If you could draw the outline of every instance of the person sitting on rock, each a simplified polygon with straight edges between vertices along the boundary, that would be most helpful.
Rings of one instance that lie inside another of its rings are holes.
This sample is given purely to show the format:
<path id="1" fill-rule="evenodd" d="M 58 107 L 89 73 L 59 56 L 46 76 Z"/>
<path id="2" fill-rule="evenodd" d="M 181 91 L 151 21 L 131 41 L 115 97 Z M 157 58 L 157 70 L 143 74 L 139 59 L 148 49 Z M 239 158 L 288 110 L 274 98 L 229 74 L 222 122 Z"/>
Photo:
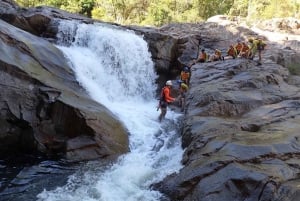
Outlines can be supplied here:
<path id="1" fill-rule="evenodd" d="M 210 61 L 213 61 L 224 60 L 224 56 L 223 58 L 221 51 L 219 49 L 215 49 L 215 50 L 214 54 L 210 56 Z"/>
<path id="2" fill-rule="evenodd" d="M 227 55 L 232 57 L 233 59 L 237 58 L 238 54 L 237 53 L 236 47 L 235 49 L 234 45 L 230 45 L 228 50 L 227 51 Z"/>
<path id="3" fill-rule="evenodd" d="M 243 47 L 243 43 L 239 40 L 237 40 L 237 44 L 234 45 L 236 46 L 234 46 L 237 52 L 237 56 L 239 56 L 242 51 Z"/>
<path id="4" fill-rule="evenodd" d="M 248 55 L 250 50 L 249 46 L 244 42 L 242 42 L 242 47 L 240 53 L 239 51 L 239 56 L 245 58 L 247 58 Z"/>
<path id="5" fill-rule="evenodd" d="M 205 49 L 202 49 L 201 52 L 196 60 L 193 61 L 192 65 L 193 65 L 198 62 L 203 63 L 207 61 L 209 57 L 208 56 L 206 52 L 205 53 Z"/>

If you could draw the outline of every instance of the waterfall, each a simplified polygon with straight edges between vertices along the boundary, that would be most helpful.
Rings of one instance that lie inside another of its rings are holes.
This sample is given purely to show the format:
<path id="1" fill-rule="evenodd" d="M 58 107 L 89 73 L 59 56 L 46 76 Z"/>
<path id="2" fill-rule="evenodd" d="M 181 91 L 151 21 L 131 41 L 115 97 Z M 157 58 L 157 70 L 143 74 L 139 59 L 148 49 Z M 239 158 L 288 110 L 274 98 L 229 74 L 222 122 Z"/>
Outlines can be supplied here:
<path id="1" fill-rule="evenodd" d="M 37 196 L 39 201 L 151 201 L 160 200 L 162 195 L 157 191 L 151 190 L 150 185 L 161 180 L 167 175 L 177 171 L 182 167 L 180 163 L 182 155 L 181 142 L 178 130 L 178 122 L 181 115 L 170 110 L 167 114 L 165 122 L 159 124 L 158 119 L 159 112 L 155 109 L 158 102 L 155 98 L 155 80 L 157 76 L 155 72 L 147 44 L 141 37 L 128 30 L 124 30 L 110 25 L 96 24 L 80 24 L 68 21 L 61 24 L 58 36 L 60 42 L 58 46 L 64 53 L 75 73 L 78 81 L 93 99 L 104 105 L 114 113 L 124 124 L 129 132 L 130 152 L 119 157 L 116 163 L 101 169 L 93 163 L 87 164 L 84 169 L 71 176 L 67 184 L 54 190 L 45 190 Z"/>

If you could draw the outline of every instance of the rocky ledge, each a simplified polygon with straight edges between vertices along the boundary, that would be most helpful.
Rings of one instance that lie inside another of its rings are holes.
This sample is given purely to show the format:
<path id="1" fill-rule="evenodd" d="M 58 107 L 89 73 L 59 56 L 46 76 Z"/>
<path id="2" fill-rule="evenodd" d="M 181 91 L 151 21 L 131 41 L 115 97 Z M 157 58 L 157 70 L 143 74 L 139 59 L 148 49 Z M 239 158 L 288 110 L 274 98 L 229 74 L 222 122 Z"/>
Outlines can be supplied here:
<path id="1" fill-rule="evenodd" d="M 300 76 L 291 74 L 288 68 L 293 65 L 299 70 L 300 65 L 299 52 L 267 40 L 268 47 L 263 54 L 263 63 L 260 67 L 256 65 L 256 61 L 240 58 L 236 59 L 228 58 L 224 61 L 201 63 L 192 66 L 192 73 L 188 95 L 182 137 L 182 145 L 185 150 L 182 162 L 185 166 L 179 172 L 168 176 L 161 182 L 152 186 L 162 192 L 173 201 L 222 201 L 226 200 L 285 201 L 298 201 L 300 196 L 300 135 Z M 248 29 L 231 24 L 221 26 L 216 22 L 214 29 L 199 30 L 202 40 L 200 46 L 210 51 L 216 48 L 225 48 L 229 44 L 235 43 L 237 39 L 244 39 L 258 34 Z M 200 26 L 212 27 L 212 23 L 206 23 Z M 169 27 L 165 30 L 177 30 L 173 27 Z M 177 31 L 188 29 L 180 29 L 178 24 Z"/>

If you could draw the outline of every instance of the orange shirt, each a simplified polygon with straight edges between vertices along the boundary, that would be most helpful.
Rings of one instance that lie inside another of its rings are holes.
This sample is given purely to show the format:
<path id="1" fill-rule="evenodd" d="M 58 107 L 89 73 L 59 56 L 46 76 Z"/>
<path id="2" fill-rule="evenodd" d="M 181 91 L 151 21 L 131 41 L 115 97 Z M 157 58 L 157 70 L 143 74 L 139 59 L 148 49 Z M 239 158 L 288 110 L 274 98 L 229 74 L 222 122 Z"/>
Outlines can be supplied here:
<path id="1" fill-rule="evenodd" d="M 241 43 L 237 43 L 235 46 L 235 47 L 238 52 L 242 51 L 243 47 L 243 44 Z"/>
<path id="2" fill-rule="evenodd" d="M 236 48 L 232 45 L 231 44 L 228 50 L 227 49 L 227 54 L 231 56 L 236 57 L 237 56 L 237 52 Z"/>
<path id="3" fill-rule="evenodd" d="M 169 103 L 174 101 L 176 99 L 172 97 L 170 95 L 170 87 L 166 86 L 165 86 L 162 91 L 163 95 L 165 101 Z"/>
<path id="4" fill-rule="evenodd" d="M 199 55 L 199 59 L 206 60 L 207 56 L 208 55 L 204 52 L 203 52 Z"/>
<path id="5" fill-rule="evenodd" d="M 242 43 L 243 47 L 242 52 L 248 51 L 249 50 L 249 46 L 245 43 L 244 42 Z"/>

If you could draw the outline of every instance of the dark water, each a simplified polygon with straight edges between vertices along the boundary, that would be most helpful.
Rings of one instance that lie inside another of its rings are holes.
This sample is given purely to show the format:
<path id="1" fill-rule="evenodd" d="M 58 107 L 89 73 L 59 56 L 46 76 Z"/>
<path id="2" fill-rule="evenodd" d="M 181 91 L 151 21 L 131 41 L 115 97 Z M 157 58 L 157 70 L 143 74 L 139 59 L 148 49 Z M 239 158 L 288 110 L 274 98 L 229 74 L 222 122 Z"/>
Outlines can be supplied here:
<path id="1" fill-rule="evenodd" d="M 36 195 L 43 191 L 44 189 L 49 190 L 55 189 L 57 186 L 61 186 L 66 184 L 69 175 L 73 174 L 82 164 L 72 164 L 60 159 L 50 159 L 42 156 L 30 155 L 10 155 L 3 159 L 0 159 L 0 201 L 31 201 L 36 200 Z"/>

